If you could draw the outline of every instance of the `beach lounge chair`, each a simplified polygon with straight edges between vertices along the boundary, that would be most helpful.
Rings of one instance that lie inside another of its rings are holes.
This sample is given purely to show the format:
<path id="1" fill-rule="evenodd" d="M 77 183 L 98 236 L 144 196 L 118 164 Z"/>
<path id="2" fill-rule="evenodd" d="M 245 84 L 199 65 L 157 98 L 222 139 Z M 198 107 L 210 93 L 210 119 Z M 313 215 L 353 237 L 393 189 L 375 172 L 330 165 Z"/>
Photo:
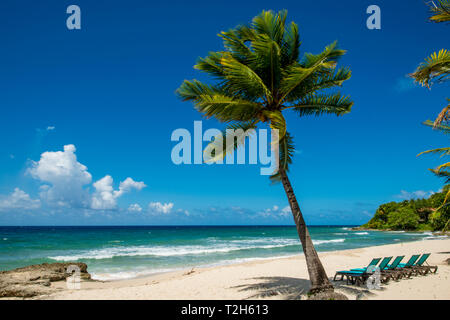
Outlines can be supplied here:
<path id="1" fill-rule="evenodd" d="M 337 276 L 341 274 L 341 280 L 343 280 L 345 276 L 347 280 L 347 285 L 350 281 L 350 283 L 359 285 L 365 283 L 367 279 L 371 276 L 376 268 L 376 266 L 370 266 L 372 267 L 367 269 L 363 271 L 353 270 L 337 271 L 335 275 L 334 280 L 336 280 Z M 391 273 L 385 272 L 380 272 L 380 282 L 384 283 L 388 282 L 392 275 Z M 393 256 L 389 257 L 385 257 L 381 262 L 378 267 L 379 270 L 384 270 Z"/>
<path id="2" fill-rule="evenodd" d="M 401 261 L 404 257 L 405 256 L 397 256 L 392 263 L 393 264 L 389 264 L 383 269 L 385 270 L 380 270 L 381 272 L 390 273 L 392 277 L 394 280 L 398 280 L 402 278 L 403 277 L 403 273 L 401 268 L 400 270 L 398 267 Z"/>
<path id="3" fill-rule="evenodd" d="M 400 272 L 401 272 L 403 276 L 407 275 L 409 279 L 414 271 L 414 273 L 417 273 L 416 270 L 413 270 L 412 267 L 419 258 L 420 256 L 420 254 L 416 255 L 412 255 L 410 259 L 405 264 L 401 263 L 399 263 L 397 267 Z"/>
<path id="4" fill-rule="evenodd" d="M 364 272 L 369 268 L 372 266 L 376 266 L 381 259 L 382 258 L 373 258 L 367 267 L 361 268 L 355 268 L 347 271 L 340 271 L 336 272 L 336 273 L 333 280 L 336 281 L 342 281 L 347 272 L 351 271 Z M 337 279 L 338 274 L 339 275 L 342 277 L 339 279 Z M 348 278 L 347 281 L 348 283 Z"/>
<path id="5" fill-rule="evenodd" d="M 382 258 L 374 258 L 368 265 L 367 267 L 361 268 L 355 268 L 349 270 L 351 271 L 366 271 L 369 267 L 374 266 L 376 266 L 381 259 Z"/>
<path id="6" fill-rule="evenodd" d="M 424 253 L 416 263 L 409 267 L 406 267 L 411 269 L 413 273 L 418 274 L 425 275 L 429 272 L 436 273 L 438 268 L 437 266 L 430 266 L 426 261 L 430 255 L 430 253 Z M 426 265 L 423 264 L 426 263 Z"/>

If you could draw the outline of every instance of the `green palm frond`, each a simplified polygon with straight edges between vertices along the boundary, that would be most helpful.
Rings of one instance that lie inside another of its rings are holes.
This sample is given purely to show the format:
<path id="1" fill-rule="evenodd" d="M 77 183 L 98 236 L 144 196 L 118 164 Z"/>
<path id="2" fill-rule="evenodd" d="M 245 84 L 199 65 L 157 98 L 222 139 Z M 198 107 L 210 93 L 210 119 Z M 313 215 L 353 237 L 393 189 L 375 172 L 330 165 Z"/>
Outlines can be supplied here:
<path id="1" fill-rule="evenodd" d="M 220 90 L 214 87 L 208 86 L 196 80 L 190 81 L 185 80 L 176 93 L 184 100 L 187 101 L 191 100 L 195 102 L 196 109 L 207 117 L 214 117 L 221 122 L 240 121 L 249 121 L 254 119 L 262 110 L 262 106 L 257 103 L 227 96 L 223 94 Z"/>
<path id="2" fill-rule="evenodd" d="M 296 62 L 298 60 L 300 52 L 299 48 L 301 43 L 298 28 L 296 24 L 292 22 L 289 28 L 290 29 L 286 29 L 284 42 L 281 49 L 282 51 L 282 64 L 286 66 Z"/>
<path id="3" fill-rule="evenodd" d="M 223 52 L 210 52 L 208 57 L 204 58 L 199 58 L 195 66 L 194 67 L 195 69 L 203 71 L 217 79 L 221 80 L 224 76 L 223 68 L 220 62 L 222 58 L 223 54 Z"/>
<path id="4" fill-rule="evenodd" d="M 432 15 L 429 19 L 430 21 L 438 23 L 443 22 L 449 22 L 450 20 L 450 0 L 435 0 L 428 3 Z"/>
<path id="5" fill-rule="evenodd" d="M 337 49 L 337 41 L 324 48 L 326 49 L 321 53 L 316 55 L 310 54 L 306 54 L 302 60 L 302 63 L 293 65 L 286 68 L 285 72 L 284 72 L 280 90 L 281 97 L 279 103 L 282 103 L 286 97 L 294 90 L 300 86 L 304 81 L 310 77 L 327 75 L 334 71 L 336 64 L 336 59 L 345 53 L 345 51 Z"/>
<path id="6" fill-rule="evenodd" d="M 222 32 L 218 35 L 223 39 L 224 46 L 233 57 L 241 63 L 245 63 L 249 59 L 253 58 L 254 54 L 252 50 L 246 45 L 244 40 L 240 38 L 239 34 L 234 30 L 230 30 L 226 32 Z"/>
<path id="7" fill-rule="evenodd" d="M 441 148 L 433 149 L 421 152 L 416 156 L 420 156 L 424 154 L 439 154 L 441 157 L 446 155 L 450 155 L 450 147 L 444 147 L 446 148 Z"/>
<path id="8" fill-rule="evenodd" d="M 262 116 L 270 121 L 270 125 L 271 129 L 275 129 L 278 130 L 279 137 L 280 141 L 285 136 L 286 132 L 286 122 L 284 117 L 281 112 L 277 110 L 275 111 L 267 110 L 262 111 Z"/>
<path id="9" fill-rule="evenodd" d="M 272 93 L 258 74 L 247 65 L 239 62 L 229 54 L 225 53 L 221 60 L 221 64 L 223 67 L 224 75 L 227 81 L 224 85 L 232 94 L 240 94 L 244 91 L 251 96 L 259 96 L 269 103 L 272 103 Z"/>
<path id="10" fill-rule="evenodd" d="M 292 164 L 292 160 L 295 152 L 295 147 L 292 136 L 287 131 L 285 135 L 280 141 L 279 146 L 279 170 L 284 170 L 285 172 L 289 172 L 289 165 Z M 281 175 L 279 171 L 270 177 L 272 183 L 278 183 L 281 179 Z"/>
<path id="11" fill-rule="evenodd" d="M 442 178 L 444 179 L 446 184 L 450 182 L 450 172 L 448 166 L 447 166 L 438 170 L 439 169 L 429 169 L 430 171 L 434 173 L 437 177 Z"/>
<path id="12" fill-rule="evenodd" d="M 441 165 L 440 165 L 435 169 L 437 172 L 446 171 L 450 169 L 450 162 L 446 162 L 448 163 L 445 163 Z"/>
<path id="13" fill-rule="evenodd" d="M 294 90 L 286 97 L 285 102 L 298 103 L 298 101 L 307 95 L 311 95 L 316 93 L 318 91 L 338 86 L 342 86 L 343 82 L 351 78 L 351 71 L 347 68 L 340 68 L 332 72 L 321 74 L 315 77 L 311 77 L 310 81 L 306 81 L 303 85 L 298 87 Z"/>
<path id="14" fill-rule="evenodd" d="M 309 95 L 303 98 L 299 101 L 297 105 L 291 107 L 301 116 L 313 115 L 318 116 L 324 114 L 334 114 L 339 116 L 346 113 L 350 112 L 353 105 L 353 103 L 348 96 L 342 96 L 339 92 L 333 94 L 313 95 Z"/>
<path id="15" fill-rule="evenodd" d="M 267 35 L 271 39 L 280 44 L 284 36 L 285 28 L 285 23 L 287 15 L 287 10 L 283 10 L 275 14 L 271 11 L 262 11 L 262 13 L 254 18 L 252 22 L 253 29 L 260 35 Z"/>
<path id="16" fill-rule="evenodd" d="M 435 125 L 435 121 L 428 120 L 424 122 L 423 123 L 423 124 L 431 127 L 436 130 L 440 131 L 445 134 L 450 134 L 450 126 L 442 124 Z"/>
<path id="17" fill-rule="evenodd" d="M 450 51 L 445 49 L 441 49 L 438 53 L 434 52 L 422 63 L 419 66 L 414 73 L 409 75 L 416 80 L 415 81 L 428 88 L 432 85 L 433 81 L 442 82 L 448 79 L 450 75 Z"/>
<path id="18" fill-rule="evenodd" d="M 258 33 L 250 26 L 246 25 L 241 25 L 239 26 L 238 26 L 234 29 L 239 38 L 244 42 L 244 43 L 253 41 L 258 37 Z"/>
<path id="19" fill-rule="evenodd" d="M 271 39 L 266 35 L 259 35 L 255 41 L 253 41 L 251 45 L 254 52 L 254 59 L 250 63 L 253 69 L 256 70 L 263 80 L 265 84 L 270 90 L 271 92 L 275 92 L 276 88 L 278 88 L 281 77 L 281 50 L 279 46 L 275 41 Z"/>
<path id="20" fill-rule="evenodd" d="M 306 68 L 310 68 L 319 64 L 327 64 L 327 68 L 335 66 L 338 59 L 346 53 L 346 51 L 338 48 L 338 44 L 336 40 L 334 42 L 325 47 L 324 51 L 319 54 L 306 53 L 302 59 L 301 64 Z"/>
<path id="21" fill-rule="evenodd" d="M 224 131 L 218 136 L 215 137 L 213 141 L 210 142 L 204 150 L 204 158 L 206 163 L 212 163 L 224 158 L 227 154 L 231 154 L 240 146 L 245 144 L 245 138 L 251 135 L 252 129 L 256 129 L 258 121 L 254 121 L 246 122 L 238 122 L 228 125 Z M 232 139 L 234 140 L 232 145 L 226 143 L 227 137 L 227 130 L 234 130 L 236 133 L 236 138 Z"/>
<path id="22" fill-rule="evenodd" d="M 442 124 L 442 123 L 446 123 L 449 121 L 450 117 L 450 104 L 448 105 L 442 109 L 440 113 L 433 123 L 433 127 L 436 128 Z M 448 102 L 450 102 L 450 99 L 447 99 Z"/>

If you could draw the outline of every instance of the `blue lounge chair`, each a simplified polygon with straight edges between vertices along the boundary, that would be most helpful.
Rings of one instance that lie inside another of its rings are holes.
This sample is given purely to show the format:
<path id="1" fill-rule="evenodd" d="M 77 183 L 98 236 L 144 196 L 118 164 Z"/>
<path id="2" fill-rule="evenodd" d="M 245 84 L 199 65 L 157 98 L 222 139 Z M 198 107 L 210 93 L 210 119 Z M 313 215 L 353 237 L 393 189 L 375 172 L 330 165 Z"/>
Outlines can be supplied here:
<path id="1" fill-rule="evenodd" d="M 416 263 L 408 267 L 405 267 L 411 269 L 411 271 L 417 275 L 418 274 L 425 275 L 429 272 L 436 273 L 438 268 L 437 266 L 430 266 L 426 261 L 430 255 L 430 253 L 424 253 Z M 426 263 L 426 265 L 423 264 Z"/>
<path id="2" fill-rule="evenodd" d="M 406 264 L 400 263 L 399 266 L 401 268 L 407 267 L 411 267 L 417 260 L 418 258 L 419 260 L 420 254 L 416 255 L 412 255 L 411 257 Z"/>
<path id="3" fill-rule="evenodd" d="M 347 280 L 347 284 L 350 282 L 357 285 L 362 284 L 371 276 L 374 271 L 375 267 L 373 268 L 368 268 L 363 271 L 357 270 L 353 270 L 337 271 L 335 275 L 334 280 L 336 280 L 337 275 L 341 275 L 341 279 L 342 281 L 346 276 Z M 378 266 L 379 270 L 384 270 L 387 266 L 389 262 L 392 258 L 392 257 L 385 257 Z M 385 283 L 393 276 L 389 273 L 385 272 L 381 272 L 381 282 Z"/>
<path id="4" fill-rule="evenodd" d="M 401 271 L 402 275 L 404 276 L 404 275 L 408 276 L 409 279 L 414 271 L 415 272 L 416 271 L 412 269 L 412 267 L 419 258 L 420 256 L 420 254 L 416 254 L 418 255 L 412 255 L 410 259 L 405 264 L 401 263 L 397 266 L 398 270 Z"/>
<path id="5" fill-rule="evenodd" d="M 383 272 L 391 274 L 392 278 L 393 278 L 396 280 L 402 279 L 403 273 L 398 267 L 401 261 L 404 257 L 405 256 L 397 256 L 392 263 L 393 264 L 388 264 L 383 270 L 379 270 L 382 274 Z"/>
<path id="6" fill-rule="evenodd" d="M 372 266 L 376 266 L 381 259 L 382 258 L 374 258 L 368 265 L 367 267 L 361 268 L 354 268 L 349 271 L 365 271 Z"/>

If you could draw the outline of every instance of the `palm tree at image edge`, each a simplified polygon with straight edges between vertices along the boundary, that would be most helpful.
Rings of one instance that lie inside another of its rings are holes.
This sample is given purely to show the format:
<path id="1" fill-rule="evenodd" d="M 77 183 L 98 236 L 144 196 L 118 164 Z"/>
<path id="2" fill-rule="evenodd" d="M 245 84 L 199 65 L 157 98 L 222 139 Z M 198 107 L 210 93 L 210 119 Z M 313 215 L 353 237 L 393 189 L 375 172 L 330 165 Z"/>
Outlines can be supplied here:
<path id="1" fill-rule="evenodd" d="M 351 77 L 351 71 L 347 68 L 337 68 L 337 59 L 346 53 L 339 49 L 336 42 L 329 45 L 319 54 L 305 53 L 300 60 L 300 39 L 297 25 L 293 22 L 286 24 L 287 11 L 276 12 L 264 11 L 253 19 L 249 25 L 242 25 L 219 34 L 225 47 L 225 51 L 211 52 L 204 58 L 199 58 L 194 68 L 206 73 L 216 81 L 213 85 L 194 80 L 190 81 L 185 80 L 177 90 L 177 95 L 183 100 L 192 102 L 197 110 L 205 116 L 227 124 L 220 141 L 225 141 L 225 129 L 241 129 L 245 131 L 266 124 L 279 131 L 279 171 L 270 177 L 272 181 L 282 183 L 289 202 L 303 250 L 311 283 L 310 293 L 314 294 L 324 291 L 332 291 L 333 287 L 327 276 L 313 244 L 291 184 L 287 175 L 295 150 L 292 135 L 288 132 L 283 112 L 294 111 L 299 117 L 332 114 L 339 116 L 350 112 L 353 103 L 350 98 L 332 90 Z M 231 149 L 220 146 L 218 154 L 212 153 L 215 159 L 222 158 L 245 142 L 245 135 L 242 140 L 238 137 Z M 214 139 L 205 150 L 217 144 L 218 139 Z"/>
<path id="2" fill-rule="evenodd" d="M 425 59 L 410 76 L 419 84 L 430 89 L 434 83 L 444 83 L 450 79 L 450 51 L 446 49 L 442 49 L 437 52 L 433 52 L 430 56 Z M 429 20 L 436 23 L 450 22 L 450 0 L 436 0 L 428 3 L 431 14 Z M 440 112 L 434 121 L 428 120 L 423 123 L 445 134 L 450 134 L 450 99 L 447 98 L 447 105 Z M 445 179 L 445 184 L 448 185 L 450 181 L 450 162 L 447 162 L 429 170 L 439 177 Z M 450 147 L 443 147 L 429 150 L 419 153 L 419 156 L 425 154 L 439 154 L 441 157 L 450 155 Z M 448 189 L 444 200 L 441 206 L 437 209 L 435 214 L 440 214 L 444 210 L 449 210 L 450 204 L 450 189 Z M 449 227 L 450 219 L 448 219 L 442 231 L 444 231 Z"/>

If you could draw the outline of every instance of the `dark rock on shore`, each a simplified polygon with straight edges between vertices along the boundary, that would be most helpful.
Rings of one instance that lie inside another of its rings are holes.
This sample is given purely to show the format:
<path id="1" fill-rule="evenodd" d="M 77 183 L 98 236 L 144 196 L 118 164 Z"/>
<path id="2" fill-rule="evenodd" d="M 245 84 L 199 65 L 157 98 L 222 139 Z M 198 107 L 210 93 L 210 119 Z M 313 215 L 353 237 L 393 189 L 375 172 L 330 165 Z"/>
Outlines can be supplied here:
<path id="1" fill-rule="evenodd" d="M 37 265 L 32 265 L 7 271 L 0 271 L 0 297 L 31 297 L 44 294 L 48 294 L 52 292 L 51 286 L 51 282 L 64 280 L 73 274 L 66 271 L 69 266 L 77 266 L 80 270 L 80 279 L 85 280 L 91 279 L 90 275 L 87 271 L 87 265 L 84 263 L 67 262 L 69 263 L 45 263 Z"/>

